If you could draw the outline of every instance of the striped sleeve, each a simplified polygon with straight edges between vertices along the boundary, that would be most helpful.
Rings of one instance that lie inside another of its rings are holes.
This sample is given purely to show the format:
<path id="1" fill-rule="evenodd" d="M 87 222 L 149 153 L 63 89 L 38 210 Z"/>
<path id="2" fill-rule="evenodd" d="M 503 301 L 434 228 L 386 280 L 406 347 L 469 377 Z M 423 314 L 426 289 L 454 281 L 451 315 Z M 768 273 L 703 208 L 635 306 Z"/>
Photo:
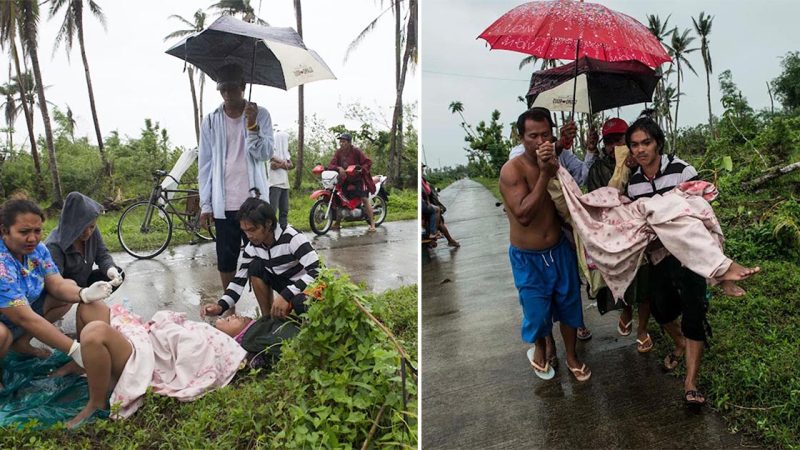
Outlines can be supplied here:
<path id="1" fill-rule="evenodd" d="M 218 304 L 222 307 L 223 312 L 234 306 L 241 296 L 242 293 L 247 282 L 250 263 L 254 259 L 253 254 L 253 249 L 249 243 L 243 251 L 241 258 L 242 261 L 239 268 L 235 274 L 234 278 L 229 284 L 222 297 L 218 300 Z"/>
<path id="2" fill-rule="evenodd" d="M 300 312 L 305 309 L 303 303 L 305 296 L 303 292 L 308 285 L 314 282 L 319 273 L 319 257 L 304 234 L 297 232 L 292 238 L 289 244 L 290 249 L 295 259 L 299 263 L 298 272 L 303 272 L 301 276 L 297 277 L 292 277 L 293 283 L 288 285 L 282 294 L 287 300 L 291 299 L 294 310 Z"/>

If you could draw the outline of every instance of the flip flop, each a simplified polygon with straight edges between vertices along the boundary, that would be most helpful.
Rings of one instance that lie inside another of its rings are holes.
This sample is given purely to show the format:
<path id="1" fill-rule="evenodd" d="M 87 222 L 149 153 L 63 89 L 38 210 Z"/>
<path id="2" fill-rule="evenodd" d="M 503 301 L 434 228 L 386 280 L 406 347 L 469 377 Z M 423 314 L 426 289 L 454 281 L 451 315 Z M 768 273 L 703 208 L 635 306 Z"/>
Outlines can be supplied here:
<path id="1" fill-rule="evenodd" d="M 649 352 L 653 349 L 654 345 L 649 333 L 648 333 L 644 339 L 636 339 L 637 345 L 637 351 L 640 353 L 645 353 Z"/>
<path id="2" fill-rule="evenodd" d="M 576 380 L 580 382 L 584 382 L 588 380 L 591 376 L 591 372 L 584 362 L 580 369 L 570 367 L 567 362 L 567 366 L 571 373 L 575 376 Z"/>
<path id="3" fill-rule="evenodd" d="M 678 365 L 682 356 L 678 356 L 673 352 L 671 352 L 665 357 L 663 366 L 666 371 L 671 371 L 675 369 Z"/>
<path id="4" fill-rule="evenodd" d="M 705 397 L 703 393 L 697 390 L 689 390 L 684 392 L 684 401 L 687 406 L 693 406 L 700 407 L 705 405 L 706 401 Z M 702 397 L 702 400 L 697 399 Z"/>
<path id="5" fill-rule="evenodd" d="M 537 364 L 533 359 L 534 355 L 534 347 L 527 350 L 527 355 L 529 362 L 534 369 L 534 373 L 540 378 L 544 380 L 548 380 L 552 379 L 555 375 L 555 371 L 548 361 L 546 361 L 543 367 Z"/>
<path id="6" fill-rule="evenodd" d="M 577 339 L 584 341 L 588 340 L 592 338 L 592 333 L 588 328 L 584 327 L 581 327 L 577 329 Z"/>
<path id="7" fill-rule="evenodd" d="M 626 323 L 624 323 L 622 318 L 620 317 L 617 328 L 618 333 L 622 336 L 629 336 L 632 332 L 632 327 L 633 319 Z"/>

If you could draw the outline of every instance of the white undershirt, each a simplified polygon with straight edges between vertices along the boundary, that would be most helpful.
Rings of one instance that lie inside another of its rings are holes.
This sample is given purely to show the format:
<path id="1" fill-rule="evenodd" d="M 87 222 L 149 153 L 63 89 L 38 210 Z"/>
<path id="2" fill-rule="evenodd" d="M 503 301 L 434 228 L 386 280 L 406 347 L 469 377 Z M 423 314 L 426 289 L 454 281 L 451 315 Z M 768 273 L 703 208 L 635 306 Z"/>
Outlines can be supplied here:
<path id="1" fill-rule="evenodd" d="M 243 120 L 241 116 L 235 119 L 231 118 L 225 113 L 225 117 L 227 148 L 224 179 L 225 189 L 225 211 L 238 211 L 241 205 L 249 196 L 249 187 L 246 158 L 244 133 L 242 128 L 244 127 Z"/>

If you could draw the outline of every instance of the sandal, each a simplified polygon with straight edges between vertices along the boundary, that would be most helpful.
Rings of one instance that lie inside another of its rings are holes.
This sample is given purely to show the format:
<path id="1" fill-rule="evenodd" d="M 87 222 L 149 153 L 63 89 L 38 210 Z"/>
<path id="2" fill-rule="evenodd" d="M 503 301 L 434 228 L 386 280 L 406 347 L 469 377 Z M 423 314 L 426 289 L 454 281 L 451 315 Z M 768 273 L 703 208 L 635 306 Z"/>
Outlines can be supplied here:
<path id="1" fill-rule="evenodd" d="M 555 355 L 554 355 L 547 359 L 547 363 L 549 363 L 552 368 L 555 369 L 558 367 L 559 361 L 557 356 Z"/>
<path id="2" fill-rule="evenodd" d="M 591 376 L 591 372 L 584 362 L 580 369 L 570 367 L 567 362 L 567 366 L 571 373 L 575 376 L 576 380 L 580 382 L 584 382 L 588 380 Z"/>
<path id="3" fill-rule="evenodd" d="M 703 406 L 706 404 L 706 400 L 704 394 L 697 390 L 689 390 L 684 392 L 684 400 L 687 406 Z"/>
<path id="4" fill-rule="evenodd" d="M 670 352 L 664 359 L 664 366 L 663 366 L 666 371 L 671 371 L 675 369 L 678 365 L 682 356 L 677 356 L 674 352 Z"/>
<path id="5" fill-rule="evenodd" d="M 626 323 L 623 320 L 621 316 L 620 317 L 617 328 L 618 333 L 622 336 L 628 336 L 631 334 L 632 330 L 633 319 Z"/>
<path id="6" fill-rule="evenodd" d="M 588 340 L 592 338 L 592 332 L 587 328 L 583 327 L 579 327 L 577 330 L 577 339 L 584 341 Z"/>
<path id="7" fill-rule="evenodd" d="M 533 368 L 536 375 L 540 378 L 544 380 L 548 380 L 552 379 L 555 375 L 555 369 L 551 366 L 549 361 L 545 361 L 544 366 L 541 366 L 534 361 L 534 353 L 535 349 L 533 347 L 527 350 L 527 355 L 529 362 Z"/>
<path id="8" fill-rule="evenodd" d="M 636 339 L 637 345 L 637 351 L 640 353 L 648 353 L 653 349 L 654 345 L 652 340 L 649 334 L 646 334 L 646 337 L 643 339 Z"/>

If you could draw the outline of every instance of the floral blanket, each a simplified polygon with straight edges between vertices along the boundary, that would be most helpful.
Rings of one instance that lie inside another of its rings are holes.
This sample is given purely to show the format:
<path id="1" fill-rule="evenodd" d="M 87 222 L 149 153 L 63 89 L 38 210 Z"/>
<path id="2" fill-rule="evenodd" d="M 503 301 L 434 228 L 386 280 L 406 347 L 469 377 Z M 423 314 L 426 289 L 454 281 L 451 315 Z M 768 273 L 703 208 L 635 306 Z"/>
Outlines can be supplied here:
<path id="1" fill-rule="evenodd" d="M 128 311 L 120 305 L 112 305 L 111 310 L 111 325 L 125 336 L 133 347 L 133 351 L 111 395 L 110 402 L 114 418 L 127 418 L 141 406 L 146 389 L 151 386 L 153 392 L 176 398 L 181 401 L 193 401 L 211 390 L 228 385 L 245 359 L 246 351 L 229 336 L 204 323 L 187 320 L 185 314 L 168 311 L 158 311 L 149 322 L 143 323 L 140 317 Z"/>

